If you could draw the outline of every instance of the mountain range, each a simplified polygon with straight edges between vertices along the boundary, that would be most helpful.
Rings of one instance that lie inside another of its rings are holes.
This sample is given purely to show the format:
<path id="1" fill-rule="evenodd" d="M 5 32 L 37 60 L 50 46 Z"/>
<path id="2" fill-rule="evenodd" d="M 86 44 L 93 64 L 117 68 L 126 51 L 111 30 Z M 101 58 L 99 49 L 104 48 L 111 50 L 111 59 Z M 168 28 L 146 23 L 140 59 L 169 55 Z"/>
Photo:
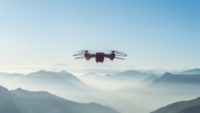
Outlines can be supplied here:
<path id="1" fill-rule="evenodd" d="M 192 100 L 186 101 L 182 101 L 167 105 L 167 106 L 160 108 L 159 109 L 152 112 L 150 113 L 199 113 L 200 111 L 200 97 Z"/>
<path id="2" fill-rule="evenodd" d="M 36 81 L 40 83 L 48 82 L 52 84 L 56 84 L 57 82 L 62 83 L 68 84 L 68 86 L 76 87 L 77 84 L 84 86 L 84 85 L 77 77 L 72 74 L 65 71 L 57 72 L 53 72 L 42 70 L 41 71 L 37 71 L 37 72 L 30 73 L 26 75 L 15 73 L 0 73 L 0 77 L 1 79 L 8 78 L 10 80 L 25 80 L 29 82 L 34 82 Z"/>
<path id="3" fill-rule="evenodd" d="M 128 70 L 126 71 L 120 72 L 114 75 L 114 76 L 119 77 L 130 77 L 141 78 L 145 78 L 156 74 L 144 72 L 142 71 L 132 70 Z"/>
<path id="4" fill-rule="evenodd" d="M 36 72 L 30 73 L 26 75 L 13 73 L 14 74 L 4 73 L 0 73 L 0 75 L 1 85 L 7 88 L 11 89 L 15 89 L 19 87 L 23 88 L 24 89 L 35 91 L 41 91 L 39 90 L 46 91 L 47 91 L 59 96 L 66 98 L 70 98 L 70 99 L 82 102 L 87 102 L 92 100 L 84 97 L 88 96 L 86 97 L 92 97 L 89 92 L 92 90 L 85 84 L 81 81 L 74 75 L 65 71 L 58 72 L 54 72 L 42 70 Z"/>
<path id="5" fill-rule="evenodd" d="M 196 68 L 192 69 L 186 70 L 182 72 L 180 73 L 182 74 L 190 74 L 188 75 L 195 74 L 200 74 L 200 68 Z"/>
<path id="6" fill-rule="evenodd" d="M 99 104 L 93 103 L 79 103 L 72 101 L 66 100 L 62 98 L 58 97 L 47 92 L 41 92 L 43 91 L 37 92 L 32 92 L 24 90 L 19 88 L 15 90 L 9 91 L 9 90 L 5 88 L 0 86 L 0 113 L 120 113 L 110 108 Z"/>
<path id="7" fill-rule="evenodd" d="M 161 76 L 157 78 L 152 82 L 151 86 L 157 86 L 170 85 L 174 86 L 175 85 L 200 85 L 200 69 L 196 68 L 197 69 L 193 69 L 182 71 L 184 72 L 177 73 L 173 74 L 175 73 L 166 72 Z"/>
<path id="8" fill-rule="evenodd" d="M 156 79 L 155 81 L 154 79 L 154 83 L 164 83 L 168 84 L 166 83 L 183 84 L 200 84 L 200 74 L 191 74 L 193 75 L 187 74 L 174 74 L 167 72 L 165 73 L 161 76 L 162 77 Z"/>

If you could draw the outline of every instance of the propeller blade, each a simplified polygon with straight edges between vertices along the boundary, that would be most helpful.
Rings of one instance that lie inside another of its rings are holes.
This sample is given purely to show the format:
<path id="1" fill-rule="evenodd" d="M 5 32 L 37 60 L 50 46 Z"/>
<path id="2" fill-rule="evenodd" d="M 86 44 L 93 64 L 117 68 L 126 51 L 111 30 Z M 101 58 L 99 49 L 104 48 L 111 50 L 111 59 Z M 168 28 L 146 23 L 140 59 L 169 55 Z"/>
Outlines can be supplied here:
<path id="1" fill-rule="evenodd" d="M 74 59 L 83 59 L 85 57 L 77 57 Z"/>
<path id="2" fill-rule="evenodd" d="M 117 56 L 126 57 L 128 55 L 124 54 L 114 54 Z"/>
<path id="3" fill-rule="evenodd" d="M 77 52 L 82 53 L 89 52 L 89 50 L 80 50 Z"/>
<path id="4" fill-rule="evenodd" d="M 128 55 L 126 54 L 116 53 L 116 57 L 118 54 L 118 56 L 122 56 L 126 57 Z"/>
<path id="5" fill-rule="evenodd" d="M 117 54 L 123 55 L 126 56 L 128 55 L 124 53 L 125 52 L 113 50 L 109 50 L 107 51 L 113 52 Z"/>
<path id="6" fill-rule="evenodd" d="M 122 54 L 127 55 L 123 52 L 115 51 L 117 54 Z"/>
<path id="7" fill-rule="evenodd" d="M 83 53 L 76 53 L 78 54 L 74 54 L 73 56 L 77 56 L 84 55 Z"/>
<path id="8" fill-rule="evenodd" d="M 125 60 L 124 58 L 115 57 L 116 59 Z"/>
<path id="9" fill-rule="evenodd" d="M 125 54 L 124 52 L 120 51 L 116 51 L 114 52 Z"/>

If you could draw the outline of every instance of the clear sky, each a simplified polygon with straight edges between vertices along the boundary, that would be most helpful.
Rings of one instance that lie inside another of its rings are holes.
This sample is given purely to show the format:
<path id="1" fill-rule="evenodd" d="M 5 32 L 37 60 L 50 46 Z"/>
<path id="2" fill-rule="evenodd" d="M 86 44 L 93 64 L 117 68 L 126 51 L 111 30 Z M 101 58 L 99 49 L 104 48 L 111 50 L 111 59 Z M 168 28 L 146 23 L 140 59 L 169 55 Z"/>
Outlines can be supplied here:
<path id="1" fill-rule="evenodd" d="M 75 66 L 84 67 L 89 65 L 90 66 L 110 67 L 114 66 L 118 67 L 144 69 L 176 69 L 200 67 L 200 1 L 198 0 L 0 0 L 0 71 L 24 68 L 28 69 L 33 67 L 40 68 L 45 68 L 49 66 L 66 66 L 66 69 Z M 93 63 L 79 60 L 77 61 L 73 59 L 72 54 L 77 50 L 83 50 L 81 49 L 103 50 L 110 49 L 114 49 L 126 52 L 128 55 L 127 60 L 123 61 L 111 62 L 105 64 L 96 65 Z"/>

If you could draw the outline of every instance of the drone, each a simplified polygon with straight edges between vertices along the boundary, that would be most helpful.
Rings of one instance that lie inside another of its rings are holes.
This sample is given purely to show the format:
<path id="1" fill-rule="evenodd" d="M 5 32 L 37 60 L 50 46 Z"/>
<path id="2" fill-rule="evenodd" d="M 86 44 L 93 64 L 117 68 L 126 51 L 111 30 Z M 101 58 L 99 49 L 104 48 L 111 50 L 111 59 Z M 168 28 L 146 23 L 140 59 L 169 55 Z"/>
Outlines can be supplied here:
<path id="1" fill-rule="evenodd" d="M 83 50 L 81 51 L 80 51 L 72 56 L 76 57 L 74 58 L 77 59 L 84 59 L 88 61 L 89 60 L 92 58 L 95 58 L 96 63 L 100 63 L 99 62 L 103 63 L 105 58 L 107 58 L 111 60 L 112 61 L 115 59 L 126 60 L 122 57 L 126 57 L 128 55 L 123 52 L 114 50 L 107 50 L 111 53 L 99 52 L 93 52 L 93 53 L 88 50 Z"/>

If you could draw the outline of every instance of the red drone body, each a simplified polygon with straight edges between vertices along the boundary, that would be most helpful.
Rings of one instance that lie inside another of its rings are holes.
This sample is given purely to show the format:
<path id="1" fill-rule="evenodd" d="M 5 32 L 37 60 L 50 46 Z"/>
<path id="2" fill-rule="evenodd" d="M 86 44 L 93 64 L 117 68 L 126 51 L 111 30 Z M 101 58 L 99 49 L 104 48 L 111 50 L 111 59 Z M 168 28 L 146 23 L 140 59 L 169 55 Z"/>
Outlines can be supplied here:
<path id="1" fill-rule="evenodd" d="M 79 53 L 72 55 L 76 57 L 75 59 L 83 59 L 90 60 L 91 58 L 95 58 L 95 60 L 98 64 L 99 62 L 103 63 L 105 58 L 107 58 L 111 60 L 112 61 L 115 59 L 119 59 L 123 60 L 125 59 L 120 57 L 124 57 L 128 56 L 124 53 L 119 51 L 111 50 L 111 53 L 97 52 L 93 53 L 89 53 L 89 51 L 87 50 L 82 50 L 84 51 L 80 51 Z"/>

